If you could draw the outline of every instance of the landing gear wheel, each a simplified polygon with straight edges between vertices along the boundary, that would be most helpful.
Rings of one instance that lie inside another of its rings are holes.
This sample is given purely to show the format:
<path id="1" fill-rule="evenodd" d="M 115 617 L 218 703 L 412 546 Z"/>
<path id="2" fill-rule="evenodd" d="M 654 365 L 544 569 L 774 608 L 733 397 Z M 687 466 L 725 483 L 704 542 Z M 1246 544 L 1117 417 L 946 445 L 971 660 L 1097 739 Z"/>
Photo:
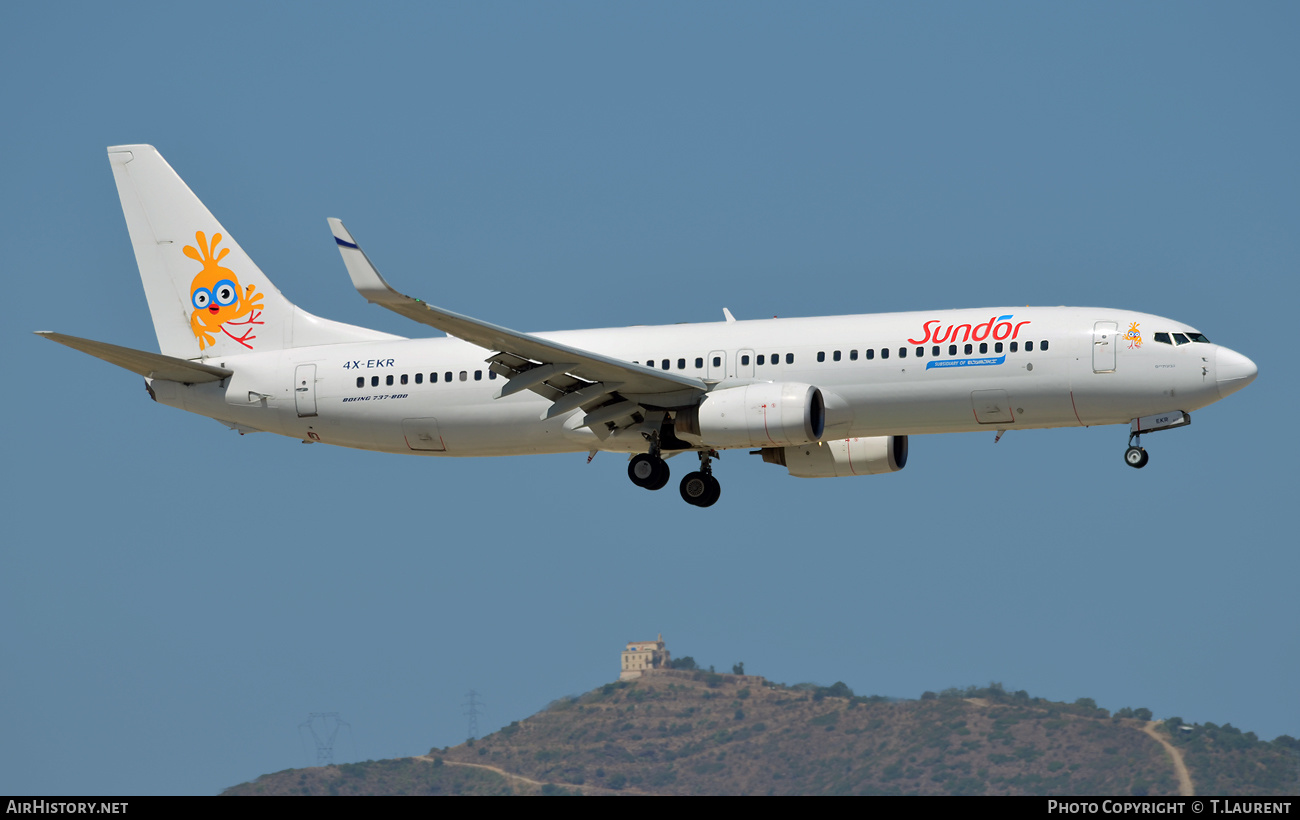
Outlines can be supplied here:
<path id="1" fill-rule="evenodd" d="M 628 474 L 633 483 L 640 487 L 651 490 L 658 490 L 665 486 L 669 480 L 670 472 L 668 466 L 662 458 L 646 454 L 638 454 L 629 462 Z"/>
<path id="2" fill-rule="evenodd" d="M 716 503 L 720 496 L 721 489 L 720 484 L 712 475 L 701 472 L 692 472 L 683 478 L 680 484 L 680 494 L 687 503 L 700 507 L 709 507 Z"/>
<path id="3" fill-rule="evenodd" d="M 1126 451 L 1124 456 L 1126 464 L 1134 468 L 1142 468 L 1148 463 L 1149 459 L 1147 451 L 1143 448 L 1136 446 L 1130 446 Z"/>

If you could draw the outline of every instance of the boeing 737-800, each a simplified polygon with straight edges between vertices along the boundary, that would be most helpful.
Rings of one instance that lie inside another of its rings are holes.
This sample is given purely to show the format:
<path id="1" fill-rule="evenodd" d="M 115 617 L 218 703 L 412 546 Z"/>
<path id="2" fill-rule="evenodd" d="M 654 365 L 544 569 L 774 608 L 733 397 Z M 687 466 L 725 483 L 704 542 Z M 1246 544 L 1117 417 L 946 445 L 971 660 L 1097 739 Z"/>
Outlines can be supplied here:
<path id="1" fill-rule="evenodd" d="M 339 220 L 328 220 L 352 283 L 365 299 L 448 334 L 446 338 L 410 339 L 312 316 L 285 298 L 151 145 L 124 145 L 107 149 L 161 352 L 152 353 L 50 332 L 39 334 L 144 376 L 149 394 L 158 402 L 219 420 L 242 433 L 265 431 L 315 442 L 386 452 L 432 456 L 482 456 L 611 451 L 627 453 L 632 483 L 656 491 L 669 481 L 668 457 L 694 452 L 700 464 L 680 481 L 680 496 L 695 506 L 710 507 L 721 495 L 711 464 L 721 450 L 746 447 L 798 477 L 843 477 L 893 472 L 905 467 L 911 434 L 1130 424 L 1126 464 L 1140 468 L 1148 461 L 1141 434 L 1188 425 L 1190 413 L 1249 385 L 1258 371 L 1251 361 L 1177 320 L 1116 308 L 1014 307 L 743 321 L 698 324 L 523 333 L 446 310 L 393 291 Z"/>

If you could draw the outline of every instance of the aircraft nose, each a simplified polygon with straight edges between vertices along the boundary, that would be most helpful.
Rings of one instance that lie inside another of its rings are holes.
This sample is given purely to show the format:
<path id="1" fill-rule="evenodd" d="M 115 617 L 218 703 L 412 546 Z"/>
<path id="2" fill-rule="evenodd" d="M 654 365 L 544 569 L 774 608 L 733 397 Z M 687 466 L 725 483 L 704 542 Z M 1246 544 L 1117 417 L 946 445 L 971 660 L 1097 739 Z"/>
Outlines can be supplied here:
<path id="1" fill-rule="evenodd" d="M 1218 347 L 1216 355 L 1216 372 L 1218 387 L 1221 398 L 1238 391 L 1253 382 L 1259 370 L 1253 361 L 1241 354 L 1223 347 Z"/>

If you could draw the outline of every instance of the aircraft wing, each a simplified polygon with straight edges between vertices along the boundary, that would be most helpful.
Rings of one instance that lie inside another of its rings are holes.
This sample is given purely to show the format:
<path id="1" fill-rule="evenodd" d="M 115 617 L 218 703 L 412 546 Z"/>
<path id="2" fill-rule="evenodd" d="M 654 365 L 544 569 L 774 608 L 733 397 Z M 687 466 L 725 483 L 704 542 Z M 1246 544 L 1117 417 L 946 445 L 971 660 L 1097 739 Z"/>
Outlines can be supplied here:
<path id="1" fill-rule="evenodd" d="M 227 369 L 159 354 L 47 331 L 36 331 L 37 335 L 104 360 L 147 378 L 179 382 L 189 384 L 215 382 L 231 376 L 233 372 Z"/>
<path id="2" fill-rule="evenodd" d="M 654 369 L 502 327 L 438 307 L 395 291 L 382 277 L 341 221 L 332 217 L 328 221 L 355 289 L 368 301 L 486 349 L 498 352 L 487 359 L 492 370 L 509 380 L 498 393 L 497 399 L 528 389 L 554 402 L 542 418 L 551 418 L 581 407 L 588 411 L 583 423 L 594 428 L 621 419 L 648 408 L 669 408 L 695 403 L 709 388 L 701 379 Z"/>

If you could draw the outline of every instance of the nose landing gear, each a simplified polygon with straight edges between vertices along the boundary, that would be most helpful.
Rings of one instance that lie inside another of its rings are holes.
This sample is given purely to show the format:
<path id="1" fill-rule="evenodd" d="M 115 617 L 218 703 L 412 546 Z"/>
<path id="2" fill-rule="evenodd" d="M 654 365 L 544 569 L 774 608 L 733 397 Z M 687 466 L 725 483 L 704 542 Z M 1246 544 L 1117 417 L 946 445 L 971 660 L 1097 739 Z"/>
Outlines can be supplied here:
<path id="1" fill-rule="evenodd" d="M 1130 439 L 1130 445 L 1127 449 L 1124 455 L 1125 463 L 1134 468 L 1142 468 L 1148 463 L 1149 459 L 1147 451 L 1138 445 L 1138 438 L 1134 437 Z"/>
<path id="2" fill-rule="evenodd" d="M 711 458 L 717 455 L 715 451 L 702 451 L 698 453 L 701 463 L 700 471 L 690 473 L 681 480 L 680 487 L 680 494 L 687 503 L 700 507 L 709 507 L 717 502 L 721 492 L 720 483 L 712 476 Z"/>
<path id="3" fill-rule="evenodd" d="M 1189 425 L 1191 421 L 1190 414 L 1184 411 L 1178 410 L 1134 419 L 1130 422 L 1130 432 L 1129 445 L 1124 455 L 1125 463 L 1134 468 L 1143 468 L 1149 460 L 1147 452 L 1140 444 L 1140 435 L 1167 429 L 1173 429 Z"/>
<path id="4" fill-rule="evenodd" d="M 1134 468 L 1142 468 L 1148 463 L 1149 457 L 1146 450 L 1140 446 L 1140 432 L 1131 432 L 1129 440 L 1129 445 L 1125 452 L 1124 457 L 1125 463 Z"/>

